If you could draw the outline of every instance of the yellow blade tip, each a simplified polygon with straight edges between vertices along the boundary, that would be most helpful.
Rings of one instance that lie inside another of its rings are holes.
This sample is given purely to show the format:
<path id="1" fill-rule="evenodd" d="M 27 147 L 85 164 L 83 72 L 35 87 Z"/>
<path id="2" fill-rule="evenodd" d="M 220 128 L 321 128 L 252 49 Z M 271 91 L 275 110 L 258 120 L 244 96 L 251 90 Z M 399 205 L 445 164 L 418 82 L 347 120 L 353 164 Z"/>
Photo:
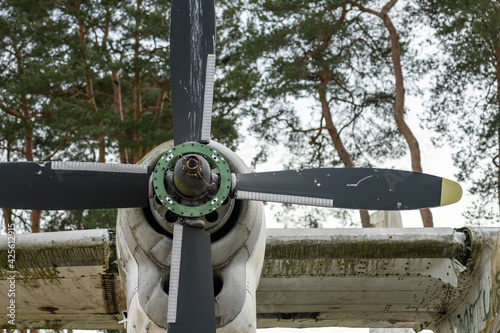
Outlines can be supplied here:
<path id="1" fill-rule="evenodd" d="M 461 186 L 457 183 L 453 181 L 443 178 L 442 181 L 441 197 L 441 201 L 440 205 L 442 206 L 451 204 L 457 202 L 461 199 L 462 195 L 462 190 Z"/>

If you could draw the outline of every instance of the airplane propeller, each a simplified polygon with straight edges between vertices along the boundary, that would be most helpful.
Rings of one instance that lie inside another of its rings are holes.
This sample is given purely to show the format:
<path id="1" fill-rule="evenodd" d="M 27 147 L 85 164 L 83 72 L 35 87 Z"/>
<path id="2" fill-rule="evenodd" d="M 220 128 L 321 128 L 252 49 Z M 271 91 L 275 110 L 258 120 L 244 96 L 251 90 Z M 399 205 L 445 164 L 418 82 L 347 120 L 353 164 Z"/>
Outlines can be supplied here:
<path id="1" fill-rule="evenodd" d="M 174 134 L 174 146 L 163 155 L 152 170 L 148 166 L 73 162 L 28 162 L 0 163 L 0 207 L 24 209 L 91 209 L 147 207 L 150 197 L 154 196 L 171 212 L 181 217 L 181 221 L 174 224 L 168 311 L 168 333 L 201 332 L 215 332 L 216 328 L 210 235 L 204 228 L 202 217 L 214 211 L 228 198 L 356 209 L 385 210 L 417 209 L 446 205 L 458 201 L 463 193 L 460 184 L 435 176 L 405 171 L 367 168 L 336 168 L 293 170 L 260 173 L 232 174 L 229 165 L 221 154 L 209 146 L 215 65 L 215 12 L 213 0 L 173 0 L 171 19 L 171 82 Z"/>
<path id="2" fill-rule="evenodd" d="M 164 156 L 157 165 L 156 178 L 154 182 L 158 197 L 174 212 L 183 217 L 180 224 L 175 224 L 172 252 L 172 263 L 169 290 L 168 321 L 168 332 L 176 333 L 189 332 L 215 332 L 216 328 L 210 234 L 204 230 L 204 223 L 198 218 L 205 213 L 197 208 L 193 208 L 194 198 L 200 199 L 211 188 L 212 174 L 205 156 L 201 155 L 199 151 L 187 151 L 185 155 L 177 155 L 171 152 Z M 210 139 L 211 121 L 215 68 L 215 11 L 214 0 L 173 0 L 171 10 L 171 33 L 170 37 L 171 53 L 171 84 L 174 136 L 174 146 L 183 147 L 188 142 L 198 142 L 207 143 Z M 175 197 L 163 192 L 159 193 L 157 189 L 164 189 L 163 175 L 168 168 L 168 157 L 175 165 L 170 177 L 178 190 Z M 178 203 L 179 211 L 174 210 L 173 202 Z M 179 198 L 184 198 L 185 205 L 179 203 Z"/>

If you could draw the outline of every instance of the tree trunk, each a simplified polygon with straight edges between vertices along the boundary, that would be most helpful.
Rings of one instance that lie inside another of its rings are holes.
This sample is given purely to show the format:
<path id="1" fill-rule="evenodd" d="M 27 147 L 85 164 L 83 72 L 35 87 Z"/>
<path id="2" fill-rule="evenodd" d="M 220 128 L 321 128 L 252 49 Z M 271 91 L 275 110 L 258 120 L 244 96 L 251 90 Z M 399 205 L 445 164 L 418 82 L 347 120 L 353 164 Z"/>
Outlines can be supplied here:
<path id="1" fill-rule="evenodd" d="M 121 89 L 121 84 L 118 72 L 114 71 L 112 73 L 113 101 L 114 103 L 114 108 L 115 114 L 119 115 L 121 120 L 123 121 L 124 119 L 122 100 Z"/>
<path id="2" fill-rule="evenodd" d="M 98 112 L 93 86 L 93 78 L 92 71 L 88 63 L 86 52 L 86 39 L 87 29 L 82 19 L 78 18 L 78 32 L 80 45 L 82 50 L 81 57 L 82 63 L 85 70 L 85 93 L 87 101 L 91 106 L 94 113 Z M 97 138 L 98 144 L 98 162 L 103 163 L 105 162 L 105 153 L 106 142 L 104 136 L 100 136 Z M 78 2 L 76 6 L 76 11 L 80 11 L 80 5 Z"/>
<path id="3" fill-rule="evenodd" d="M 133 94 L 134 118 L 135 121 L 139 122 L 142 116 L 142 100 L 141 89 L 142 91 L 141 82 L 141 69 L 137 67 L 134 70 Z M 136 163 L 141 159 L 143 155 L 142 150 L 142 139 L 136 129 L 133 136 L 134 145 L 133 154 L 133 159 L 132 163 Z M 135 36 L 134 55 L 135 62 L 135 66 L 138 66 L 138 61 L 140 57 L 140 53 L 139 51 L 140 45 L 141 35 L 137 32 Z M 141 24 L 141 19 L 137 16 L 135 26 L 136 24 L 136 31 L 138 31 Z M 137 10 L 139 11 L 142 5 L 142 1 L 140 0 L 137 3 Z"/>
<path id="4" fill-rule="evenodd" d="M 24 123 L 24 153 L 26 160 L 30 162 L 34 161 L 34 154 L 33 131 L 32 119 L 31 110 L 29 104 L 28 96 L 24 93 L 20 97 L 21 104 L 20 108 L 22 115 L 22 118 L 20 114 L 19 117 Z M 20 82 L 24 78 L 23 65 L 23 58 L 21 52 L 18 51 L 16 47 L 14 49 L 16 50 L 15 55 L 17 62 L 17 67 L 18 69 L 17 76 Z M 40 232 L 40 211 L 32 211 L 32 217 L 31 222 L 32 232 Z"/>
<path id="5" fill-rule="evenodd" d="M 388 13 L 398 0 L 390 0 L 383 8 L 380 13 L 364 7 L 357 3 L 351 1 L 351 4 L 358 7 L 361 11 L 370 13 L 382 19 L 389 33 L 391 45 L 391 55 L 395 79 L 396 93 L 394 109 L 394 118 L 398 129 L 405 139 L 410 149 L 412 170 L 416 172 L 422 172 L 421 159 L 421 155 L 418 142 L 406 122 L 404 118 L 405 113 L 404 106 L 405 93 L 404 82 L 401 63 L 401 51 L 399 39 L 399 35 L 390 18 Z M 420 212 L 424 227 L 433 227 L 433 220 L 431 211 L 428 209 L 421 209 Z"/>
<path id="6" fill-rule="evenodd" d="M 497 90 L 497 99 L 498 115 L 500 118 L 500 46 L 494 46 L 494 50 L 496 65 L 496 70 Z M 500 207 L 500 168 L 497 164 L 497 195 L 499 207 Z M 497 125 L 498 149 L 498 155 L 496 156 L 500 156 L 500 119 Z"/>
<path id="7" fill-rule="evenodd" d="M 75 217 L 74 223 L 76 224 L 77 230 L 83 230 L 84 226 L 83 225 L 83 214 L 84 210 L 78 210 L 74 211 L 74 219 Z"/>
<path id="8" fill-rule="evenodd" d="M 326 88 L 328 84 L 331 79 L 331 74 L 327 72 L 321 79 L 319 90 L 319 96 L 322 108 L 322 114 L 325 120 L 327 130 L 337 152 L 345 167 L 349 168 L 353 168 L 354 166 L 353 158 L 346 149 L 335 126 L 333 122 L 330 106 L 326 97 Z M 364 210 L 360 210 L 360 216 L 363 228 L 370 227 L 370 217 L 368 211 Z"/>
<path id="9" fill-rule="evenodd" d="M 103 136 L 99 136 L 98 139 L 98 151 L 99 149 L 98 162 L 101 163 L 105 163 L 106 151 L 106 144 L 105 137 Z"/>
<path id="10" fill-rule="evenodd" d="M 119 76 L 117 71 L 113 71 L 112 74 L 113 99 L 114 106 L 114 110 L 115 114 L 119 115 L 122 122 L 124 121 L 124 116 L 122 100 L 121 88 L 121 84 Z M 128 157 L 127 150 L 121 145 L 119 145 L 119 149 L 120 159 L 121 163 L 129 163 L 129 159 Z M 119 136 L 124 136 L 123 131 Z"/>
<path id="11" fill-rule="evenodd" d="M 32 213 L 31 218 L 32 224 L 31 228 L 32 233 L 39 233 L 40 231 L 41 212 L 43 212 L 40 210 L 32 210 Z"/>
<path id="12" fill-rule="evenodd" d="M 12 209 L 4 208 L 2 209 L 5 226 L 6 233 L 10 229 L 9 226 L 10 224 L 11 226 L 13 222 L 12 219 Z"/>
<path id="13" fill-rule="evenodd" d="M 387 13 L 391 8 L 386 6 L 382 11 L 382 18 L 386 27 L 389 32 L 391 44 L 391 54 L 394 70 L 396 85 L 396 95 L 394 113 L 394 118 L 400 132 L 404 137 L 410 149 L 412 169 L 415 172 L 422 172 L 421 159 L 421 154 L 418 142 L 416 138 L 407 124 L 404 118 L 404 105 L 405 93 L 403 76 L 401 62 L 401 52 L 399 38 L 397 31 Z M 433 217 L 429 208 L 419 210 L 421 215 L 424 227 L 433 227 Z M 395 4 L 397 1 L 391 1 Z"/>
<path id="14" fill-rule="evenodd" d="M 157 97 L 156 108 L 154 112 L 154 118 L 156 122 L 160 122 L 160 118 L 161 110 L 162 112 L 164 106 L 164 102 L 166 95 L 170 89 L 170 85 L 163 84 L 159 84 L 159 91 Z"/>

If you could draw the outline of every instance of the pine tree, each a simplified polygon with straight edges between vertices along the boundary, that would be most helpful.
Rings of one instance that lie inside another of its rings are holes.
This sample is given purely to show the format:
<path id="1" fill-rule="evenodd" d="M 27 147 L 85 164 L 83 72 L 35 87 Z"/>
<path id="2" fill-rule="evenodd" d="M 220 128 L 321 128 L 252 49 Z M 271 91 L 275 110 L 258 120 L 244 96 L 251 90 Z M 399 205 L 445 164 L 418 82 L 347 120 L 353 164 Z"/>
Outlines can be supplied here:
<path id="1" fill-rule="evenodd" d="M 295 156 L 293 167 L 342 165 L 346 167 L 365 166 L 389 156 L 394 157 L 401 156 L 404 152 L 400 135 L 393 119 L 395 91 L 394 86 L 387 85 L 387 78 L 392 76 L 391 44 L 382 20 L 369 14 L 365 14 L 353 4 L 345 1 L 265 1 L 255 0 L 245 7 L 248 11 L 247 21 L 242 23 L 246 28 L 246 44 L 241 47 L 239 54 L 242 61 L 254 60 L 263 74 L 258 86 L 260 102 L 247 109 L 247 114 L 254 120 L 253 129 L 269 142 L 285 141 Z M 310 114 L 297 108 L 295 101 L 301 99 L 310 105 Z M 369 227 L 369 217 L 367 211 L 360 211 L 363 226 Z"/>
<path id="2" fill-rule="evenodd" d="M 1 34 L 5 37 L 0 43 L 0 149 L 2 161 L 26 160 L 31 161 L 63 160 L 70 161 L 135 163 L 154 147 L 173 138 L 170 99 L 169 46 L 170 2 L 153 0 L 121 1 L 111 0 L 89 1 L 84 0 L 51 2 L 40 0 L 13 1 L 1 0 L 0 5 Z M 238 86 L 233 75 L 231 84 L 223 83 L 223 77 L 230 77 L 232 72 L 226 67 L 221 70 L 217 84 L 218 90 L 213 125 L 213 137 L 234 149 L 238 139 L 232 99 Z M 46 230 L 59 230 L 114 226 L 116 211 L 91 212 L 87 211 L 69 212 L 45 212 Z M 37 231 L 42 212 L 33 211 L 32 230 Z M 4 214 L 6 222 L 21 214 L 5 209 Z"/>
<path id="3" fill-rule="evenodd" d="M 471 223 L 479 223 L 498 220 L 500 200 L 499 182 L 500 176 L 500 22 L 500 8 L 497 2 L 485 0 L 472 1 L 466 0 L 419 0 L 421 12 L 427 16 L 436 33 L 439 43 L 441 58 L 439 72 L 436 77 L 431 110 L 427 114 L 427 125 L 441 133 L 441 138 L 445 138 L 458 151 L 454 156 L 455 163 L 460 169 L 458 176 L 460 182 L 472 181 L 470 192 L 475 195 L 476 200 L 466 216 Z"/>

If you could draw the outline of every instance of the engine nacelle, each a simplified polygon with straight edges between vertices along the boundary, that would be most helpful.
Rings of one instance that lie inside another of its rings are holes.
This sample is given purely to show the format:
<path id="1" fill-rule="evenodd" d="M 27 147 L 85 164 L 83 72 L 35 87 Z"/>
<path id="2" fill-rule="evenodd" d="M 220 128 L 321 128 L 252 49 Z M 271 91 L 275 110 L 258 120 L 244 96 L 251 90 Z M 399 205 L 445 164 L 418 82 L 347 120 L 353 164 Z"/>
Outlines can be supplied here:
<path id="1" fill-rule="evenodd" d="M 217 332 L 254 332 L 256 328 L 256 292 L 264 258 L 265 244 L 265 225 L 262 203 L 248 200 L 236 200 L 229 198 L 214 212 L 203 217 L 207 230 L 211 235 L 212 264 L 214 277 L 215 309 Z M 127 332 L 166 332 L 167 326 L 168 297 L 173 224 L 181 218 L 167 210 L 155 199 L 154 190 L 150 189 L 150 206 L 143 209 L 120 209 L 118 213 L 117 230 L 117 243 L 120 275 L 127 292 Z M 229 149 L 215 142 L 211 142 L 208 146 L 220 153 L 228 163 L 233 174 L 250 172 L 241 159 Z M 140 163 L 154 167 L 156 163 L 165 152 L 173 147 L 174 142 L 170 141 L 152 150 Z"/>

